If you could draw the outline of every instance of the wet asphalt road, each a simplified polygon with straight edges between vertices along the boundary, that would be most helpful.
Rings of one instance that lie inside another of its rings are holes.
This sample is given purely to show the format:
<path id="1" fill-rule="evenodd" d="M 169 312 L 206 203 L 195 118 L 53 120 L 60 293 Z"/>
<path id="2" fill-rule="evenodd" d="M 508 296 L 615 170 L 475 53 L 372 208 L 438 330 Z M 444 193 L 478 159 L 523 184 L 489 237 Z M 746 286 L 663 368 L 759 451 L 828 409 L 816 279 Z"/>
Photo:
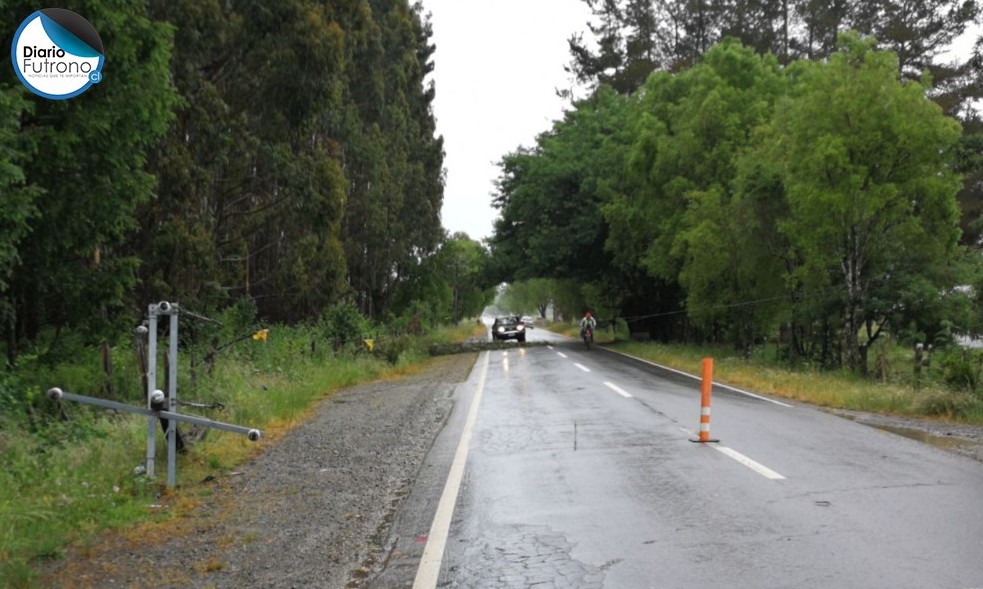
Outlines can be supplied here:
<path id="1" fill-rule="evenodd" d="M 468 381 L 457 388 L 455 408 L 393 525 L 386 568 L 367 584 L 371 587 L 412 587 L 426 546 L 435 542 L 431 526 L 465 427 L 471 402 L 480 393 L 459 492 L 455 494 L 446 544 L 435 573 L 436 586 L 471 588 L 909 588 L 983 588 L 983 463 L 812 409 L 715 388 L 710 433 L 720 444 L 698 444 L 690 441 L 699 425 L 699 382 L 596 347 L 586 352 L 582 343 L 532 329 L 528 341 L 549 340 L 551 344 L 482 353 Z"/>

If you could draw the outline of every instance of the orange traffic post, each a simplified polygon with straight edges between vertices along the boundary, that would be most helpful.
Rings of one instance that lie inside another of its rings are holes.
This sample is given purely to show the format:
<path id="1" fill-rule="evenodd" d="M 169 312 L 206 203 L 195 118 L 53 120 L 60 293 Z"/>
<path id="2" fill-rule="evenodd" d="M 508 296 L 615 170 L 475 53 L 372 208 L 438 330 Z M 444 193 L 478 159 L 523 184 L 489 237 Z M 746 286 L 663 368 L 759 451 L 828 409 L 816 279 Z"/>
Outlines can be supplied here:
<path id="1" fill-rule="evenodd" d="M 719 440 L 710 438 L 710 427 L 711 399 L 713 375 L 713 358 L 704 358 L 702 362 L 701 408 L 700 425 L 698 439 L 691 439 L 691 441 L 700 443 L 715 442 L 719 442 Z"/>

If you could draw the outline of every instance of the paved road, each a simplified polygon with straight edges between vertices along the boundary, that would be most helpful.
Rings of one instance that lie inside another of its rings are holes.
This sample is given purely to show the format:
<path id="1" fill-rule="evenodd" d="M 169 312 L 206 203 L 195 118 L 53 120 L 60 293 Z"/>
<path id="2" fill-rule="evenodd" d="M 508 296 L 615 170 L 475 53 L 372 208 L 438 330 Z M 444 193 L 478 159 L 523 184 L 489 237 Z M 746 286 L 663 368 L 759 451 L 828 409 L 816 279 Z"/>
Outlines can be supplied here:
<path id="1" fill-rule="evenodd" d="M 581 343 L 533 329 L 528 339 L 550 340 L 551 344 L 482 353 L 469 380 L 458 388 L 455 409 L 427 459 L 415 487 L 394 522 L 387 567 L 367 584 L 374 587 L 416 587 L 665 588 L 983 588 L 983 464 L 809 408 L 721 389 L 714 390 L 711 432 L 720 444 L 699 444 L 689 441 L 699 422 L 699 382 L 598 348 L 586 351 Z M 446 542 L 434 520 L 444 510 Z M 454 489 L 455 455 L 460 469 L 460 485 Z"/>

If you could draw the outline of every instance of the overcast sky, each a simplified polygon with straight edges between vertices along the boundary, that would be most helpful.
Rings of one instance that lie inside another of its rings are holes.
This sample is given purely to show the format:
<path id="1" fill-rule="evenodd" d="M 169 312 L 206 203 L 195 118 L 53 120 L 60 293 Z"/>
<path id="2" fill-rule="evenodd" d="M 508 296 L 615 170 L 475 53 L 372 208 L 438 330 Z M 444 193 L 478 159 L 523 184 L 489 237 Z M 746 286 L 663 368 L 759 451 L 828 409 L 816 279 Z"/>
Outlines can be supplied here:
<path id="1" fill-rule="evenodd" d="M 571 81 L 562 67 L 570 62 L 567 40 L 572 34 L 585 31 L 591 13 L 582 0 L 422 0 L 425 11 L 431 13 L 436 51 L 433 57 L 436 92 L 433 108 L 437 122 L 437 132 L 444 137 L 446 180 L 441 224 L 451 233 L 462 231 L 479 240 L 490 237 L 497 211 L 491 207 L 491 197 L 499 169 L 496 164 L 504 155 L 520 146 L 534 146 L 536 135 L 551 128 L 553 121 L 561 118 L 566 103 L 555 95 L 555 88 L 569 88 Z M 959 44 L 960 52 L 967 56 L 972 44 L 968 36 Z"/>
<path id="2" fill-rule="evenodd" d="M 585 31 L 590 12 L 582 0 L 501 0 L 477 2 L 473 0 L 422 0 L 426 12 L 431 12 L 435 47 L 433 79 L 436 87 L 434 106 L 438 134 L 444 137 L 446 180 L 442 218 L 443 226 L 452 233 L 462 231 L 479 240 L 490 236 L 497 211 L 491 208 L 491 196 L 498 173 L 496 162 L 519 146 L 533 146 L 536 135 L 551 128 L 553 121 L 561 118 L 565 102 L 555 96 L 555 89 L 568 87 L 570 83 L 563 67 L 570 61 L 567 40 L 574 32 Z"/>

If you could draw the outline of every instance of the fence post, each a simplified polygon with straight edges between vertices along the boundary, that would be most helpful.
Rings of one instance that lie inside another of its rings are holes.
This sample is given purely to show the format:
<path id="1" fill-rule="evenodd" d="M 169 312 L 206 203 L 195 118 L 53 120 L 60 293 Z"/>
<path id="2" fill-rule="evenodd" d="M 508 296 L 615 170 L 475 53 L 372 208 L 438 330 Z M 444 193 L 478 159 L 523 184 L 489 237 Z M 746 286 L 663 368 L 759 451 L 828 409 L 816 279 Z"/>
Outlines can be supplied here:
<path id="1" fill-rule="evenodd" d="M 704 358 L 702 363 L 701 404 L 700 424 L 698 438 L 690 441 L 700 443 L 719 442 L 719 439 L 710 439 L 710 426 L 711 400 L 713 376 L 713 358 Z"/>

